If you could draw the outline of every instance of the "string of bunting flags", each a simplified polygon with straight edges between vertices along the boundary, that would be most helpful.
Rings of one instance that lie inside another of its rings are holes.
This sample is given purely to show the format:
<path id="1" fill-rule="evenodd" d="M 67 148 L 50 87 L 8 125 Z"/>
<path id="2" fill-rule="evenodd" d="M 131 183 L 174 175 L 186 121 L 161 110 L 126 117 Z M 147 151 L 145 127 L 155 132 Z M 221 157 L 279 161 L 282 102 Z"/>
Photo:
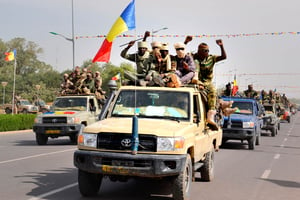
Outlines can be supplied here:
<path id="1" fill-rule="evenodd" d="M 272 36 L 291 35 L 299 35 L 300 33 L 300 32 L 271 32 L 269 33 L 249 33 L 229 34 L 209 34 L 189 35 L 184 35 L 172 34 L 158 35 L 152 34 L 154 35 L 150 35 L 150 37 L 161 38 L 178 38 L 182 37 L 184 38 L 187 36 L 191 36 L 197 38 L 218 38 L 222 37 L 223 38 L 225 37 L 230 38 L 241 37 L 260 36 Z M 76 36 L 75 39 L 80 39 L 99 38 L 105 38 L 108 36 L 106 35 L 98 35 L 94 36 Z M 125 34 L 121 34 L 115 37 L 120 38 L 132 38 L 139 37 L 141 38 L 145 36 L 143 35 L 139 35 Z"/>

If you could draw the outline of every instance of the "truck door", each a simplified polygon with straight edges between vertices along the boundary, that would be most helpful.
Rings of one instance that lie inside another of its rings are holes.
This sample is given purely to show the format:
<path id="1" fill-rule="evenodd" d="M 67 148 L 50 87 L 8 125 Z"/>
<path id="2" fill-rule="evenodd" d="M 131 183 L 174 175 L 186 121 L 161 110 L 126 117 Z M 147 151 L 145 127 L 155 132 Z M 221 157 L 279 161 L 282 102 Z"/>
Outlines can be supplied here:
<path id="1" fill-rule="evenodd" d="M 206 113 L 206 112 L 202 104 L 200 95 L 198 94 L 194 94 L 193 97 L 193 122 L 194 126 L 195 146 L 195 160 L 200 160 L 198 159 L 202 158 L 205 153 L 205 151 L 208 147 L 208 136 L 206 132 L 205 131 L 205 122 L 204 113 Z"/>

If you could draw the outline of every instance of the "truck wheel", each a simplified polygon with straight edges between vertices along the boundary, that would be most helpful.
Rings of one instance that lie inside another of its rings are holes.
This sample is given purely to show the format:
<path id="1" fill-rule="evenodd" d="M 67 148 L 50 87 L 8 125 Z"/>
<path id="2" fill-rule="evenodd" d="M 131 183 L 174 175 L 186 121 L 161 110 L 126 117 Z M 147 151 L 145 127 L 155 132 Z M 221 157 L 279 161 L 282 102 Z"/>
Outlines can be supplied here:
<path id="1" fill-rule="evenodd" d="M 36 141 L 38 145 L 46 145 L 48 140 L 48 136 L 43 134 L 40 134 L 36 133 Z"/>
<path id="2" fill-rule="evenodd" d="M 261 129 L 257 134 L 256 138 L 255 145 L 260 145 L 261 133 Z"/>
<path id="3" fill-rule="evenodd" d="M 7 114 L 11 114 L 12 112 L 12 110 L 8 108 L 5 108 L 5 113 Z"/>
<path id="4" fill-rule="evenodd" d="M 28 114 L 28 110 L 24 109 L 22 111 L 23 114 Z"/>
<path id="5" fill-rule="evenodd" d="M 287 117 L 287 122 L 290 123 L 290 117 Z"/>
<path id="6" fill-rule="evenodd" d="M 276 136 L 276 129 L 277 131 L 276 126 L 273 126 L 271 130 L 271 136 L 274 137 Z"/>
<path id="7" fill-rule="evenodd" d="M 177 176 L 173 179 L 172 187 L 173 199 L 176 200 L 186 200 L 190 196 L 190 192 L 193 173 L 191 158 L 189 154 L 187 154 L 186 162 L 185 163 L 184 170 Z"/>
<path id="8" fill-rule="evenodd" d="M 206 155 L 206 157 L 203 163 L 203 165 L 200 169 L 201 176 L 201 180 L 206 181 L 212 181 L 214 177 L 214 149 L 212 148 Z"/>
<path id="9" fill-rule="evenodd" d="M 95 174 L 83 171 L 79 169 L 78 172 L 78 183 L 80 192 L 82 195 L 83 196 L 88 197 L 92 196 L 96 196 L 100 188 L 102 181 L 103 175 L 101 174 Z"/>
<path id="10" fill-rule="evenodd" d="M 76 144 L 77 144 L 78 134 L 79 133 L 75 133 L 75 134 L 69 136 L 71 141 L 71 143 Z"/>
<path id="11" fill-rule="evenodd" d="M 249 139 L 248 140 L 248 147 L 250 150 L 254 150 L 255 145 L 256 135 L 255 134 Z"/>

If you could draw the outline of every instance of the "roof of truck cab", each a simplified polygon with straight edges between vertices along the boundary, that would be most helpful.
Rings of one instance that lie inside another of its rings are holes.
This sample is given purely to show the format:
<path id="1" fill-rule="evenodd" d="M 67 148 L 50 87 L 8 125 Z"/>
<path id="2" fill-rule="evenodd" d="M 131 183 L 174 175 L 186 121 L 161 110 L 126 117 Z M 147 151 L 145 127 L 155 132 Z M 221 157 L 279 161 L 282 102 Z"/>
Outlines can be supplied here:
<path id="1" fill-rule="evenodd" d="M 122 86 L 121 85 L 120 90 L 152 90 L 169 91 L 186 92 L 199 92 L 199 90 L 197 88 L 193 87 L 181 87 L 177 88 L 163 87 L 149 87 L 145 86 L 147 87 L 137 86 Z"/>

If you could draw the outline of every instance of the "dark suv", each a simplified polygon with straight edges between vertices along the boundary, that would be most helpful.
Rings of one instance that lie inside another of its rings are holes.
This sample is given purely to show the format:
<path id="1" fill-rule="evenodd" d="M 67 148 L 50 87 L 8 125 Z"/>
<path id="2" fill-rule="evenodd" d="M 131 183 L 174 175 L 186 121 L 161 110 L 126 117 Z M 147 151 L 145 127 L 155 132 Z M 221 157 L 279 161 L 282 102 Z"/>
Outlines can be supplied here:
<path id="1" fill-rule="evenodd" d="M 223 97 L 222 99 L 226 101 L 234 101 L 232 107 L 237 108 L 236 112 L 227 117 L 224 117 L 222 125 L 223 131 L 223 144 L 228 140 L 241 140 L 242 143 L 246 139 L 248 142 L 248 148 L 252 150 L 254 149 L 255 145 L 259 145 L 260 142 L 261 130 L 263 123 L 262 117 L 264 112 L 263 110 L 263 106 L 253 99 L 236 97 Z"/>

